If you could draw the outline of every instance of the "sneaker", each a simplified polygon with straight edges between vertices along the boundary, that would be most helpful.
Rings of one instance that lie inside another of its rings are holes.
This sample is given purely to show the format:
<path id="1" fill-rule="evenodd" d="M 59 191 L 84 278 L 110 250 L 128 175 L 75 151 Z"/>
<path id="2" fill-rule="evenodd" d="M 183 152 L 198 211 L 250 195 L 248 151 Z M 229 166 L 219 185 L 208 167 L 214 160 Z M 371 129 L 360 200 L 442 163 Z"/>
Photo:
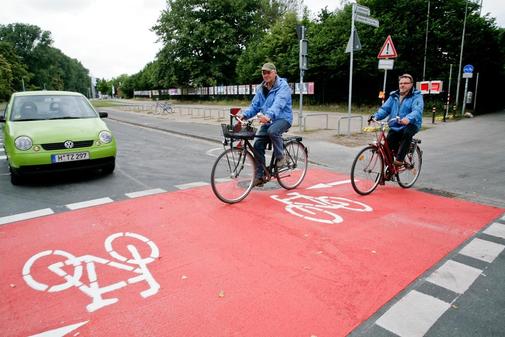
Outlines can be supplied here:
<path id="1" fill-rule="evenodd" d="M 253 182 L 253 187 L 260 187 L 264 185 L 266 181 L 265 180 L 263 177 L 258 177 L 260 178 L 255 178 Z"/>
<path id="2" fill-rule="evenodd" d="M 401 161 L 395 159 L 393 163 L 395 166 L 402 166 L 405 164 L 403 163 L 405 162 Z"/>
<path id="3" fill-rule="evenodd" d="M 287 165 L 287 161 L 285 157 L 285 156 L 277 160 L 276 164 L 277 168 L 279 168 L 283 167 Z"/>

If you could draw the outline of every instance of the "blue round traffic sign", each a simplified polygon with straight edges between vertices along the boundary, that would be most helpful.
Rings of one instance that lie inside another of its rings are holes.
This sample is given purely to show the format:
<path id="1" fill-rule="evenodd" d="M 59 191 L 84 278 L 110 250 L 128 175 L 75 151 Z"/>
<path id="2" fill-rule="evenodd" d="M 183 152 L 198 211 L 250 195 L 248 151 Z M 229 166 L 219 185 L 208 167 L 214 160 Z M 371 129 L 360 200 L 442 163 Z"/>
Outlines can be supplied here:
<path id="1" fill-rule="evenodd" d="M 466 73 L 473 73 L 474 68 L 473 65 L 469 64 L 467 65 L 465 65 L 463 69 L 463 72 Z"/>

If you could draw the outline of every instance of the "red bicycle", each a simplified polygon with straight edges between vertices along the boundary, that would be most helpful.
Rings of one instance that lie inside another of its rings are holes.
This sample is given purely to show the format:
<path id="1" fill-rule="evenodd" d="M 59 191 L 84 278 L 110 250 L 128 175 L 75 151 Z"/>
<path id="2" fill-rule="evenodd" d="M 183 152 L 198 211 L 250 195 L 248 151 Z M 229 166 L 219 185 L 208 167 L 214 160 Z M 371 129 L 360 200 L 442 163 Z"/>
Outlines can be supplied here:
<path id="1" fill-rule="evenodd" d="M 359 194 L 363 195 L 367 195 L 374 191 L 379 184 L 384 185 L 386 181 L 397 181 L 400 186 L 404 188 L 408 188 L 412 187 L 418 178 L 421 170 L 422 162 L 422 151 L 419 146 L 421 140 L 413 138 L 408 152 L 404 160 L 404 164 L 400 166 L 394 166 L 394 155 L 387 143 L 385 132 L 389 122 L 373 121 L 379 126 L 375 128 L 376 134 L 376 140 L 361 150 L 357 155 L 353 162 L 351 170 L 351 181 L 353 189 Z"/>

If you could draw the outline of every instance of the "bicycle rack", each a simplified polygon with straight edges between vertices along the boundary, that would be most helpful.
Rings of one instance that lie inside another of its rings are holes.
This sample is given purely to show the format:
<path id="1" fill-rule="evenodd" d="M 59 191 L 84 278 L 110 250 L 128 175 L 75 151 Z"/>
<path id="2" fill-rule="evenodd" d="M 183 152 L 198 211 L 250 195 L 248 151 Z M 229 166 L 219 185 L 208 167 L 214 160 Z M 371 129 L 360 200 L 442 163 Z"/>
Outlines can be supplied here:
<path id="1" fill-rule="evenodd" d="M 325 113 L 316 113 L 312 114 L 309 114 L 304 117 L 303 126 L 303 130 L 305 133 L 306 129 L 306 122 L 307 118 L 311 117 L 320 116 L 326 116 L 326 125 L 325 129 L 328 129 L 329 121 L 329 114 Z"/>
<path id="2" fill-rule="evenodd" d="M 340 122 L 345 119 L 348 120 L 349 124 L 351 121 L 351 119 L 355 118 L 359 118 L 361 121 L 360 133 L 361 131 L 362 133 L 363 125 L 363 120 L 364 122 L 363 116 L 346 116 L 338 118 L 337 127 L 337 135 L 340 135 Z"/>

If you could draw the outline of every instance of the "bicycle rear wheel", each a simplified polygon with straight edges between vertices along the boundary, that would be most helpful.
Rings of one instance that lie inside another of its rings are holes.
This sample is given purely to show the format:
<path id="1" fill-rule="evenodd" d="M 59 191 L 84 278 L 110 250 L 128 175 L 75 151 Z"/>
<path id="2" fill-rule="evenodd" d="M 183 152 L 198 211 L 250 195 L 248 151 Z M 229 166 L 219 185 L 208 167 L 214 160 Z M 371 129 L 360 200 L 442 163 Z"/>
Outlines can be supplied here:
<path id="1" fill-rule="evenodd" d="M 307 150 L 303 144 L 297 141 L 292 141 L 285 144 L 284 155 L 287 161 L 286 166 L 279 168 L 277 174 L 277 179 L 279 184 L 286 189 L 293 189 L 300 185 L 306 174 L 308 166 L 308 155 Z"/>
<path id="2" fill-rule="evenodd" d="M 382 155 L 375 146 L 370 145 L 361 150 L 356 157 L 353 162 L 351 170 L 351 183 L 353 188 L 358 194 L 367 195 L 374 191 L 380 182 L 384 169 L 384 163 Z"/>
<path id="3" fill-rule="evenodd" d="M 211 184 L 214 194 L 223 202 L 232 204 L 241 201 L 248 195 L 252 188 L 255 175 L 255 160 L 249 152 L 243 149 L 231 148 L 223 152 L 216 160 L 213 166 L 211 176 Z"/>
<path id="4" fill-rule="evenodd" d="M 400 168 L 400 169 L 397 175 L 398 184 L 404 188 L 408 188 L 412 187 L 418 178 L 421 171 L 422 161 L 422 154 L 420 148 L 417 146 L 414 152 L 409 151 L 404 160 L 404 166 Z"/>

